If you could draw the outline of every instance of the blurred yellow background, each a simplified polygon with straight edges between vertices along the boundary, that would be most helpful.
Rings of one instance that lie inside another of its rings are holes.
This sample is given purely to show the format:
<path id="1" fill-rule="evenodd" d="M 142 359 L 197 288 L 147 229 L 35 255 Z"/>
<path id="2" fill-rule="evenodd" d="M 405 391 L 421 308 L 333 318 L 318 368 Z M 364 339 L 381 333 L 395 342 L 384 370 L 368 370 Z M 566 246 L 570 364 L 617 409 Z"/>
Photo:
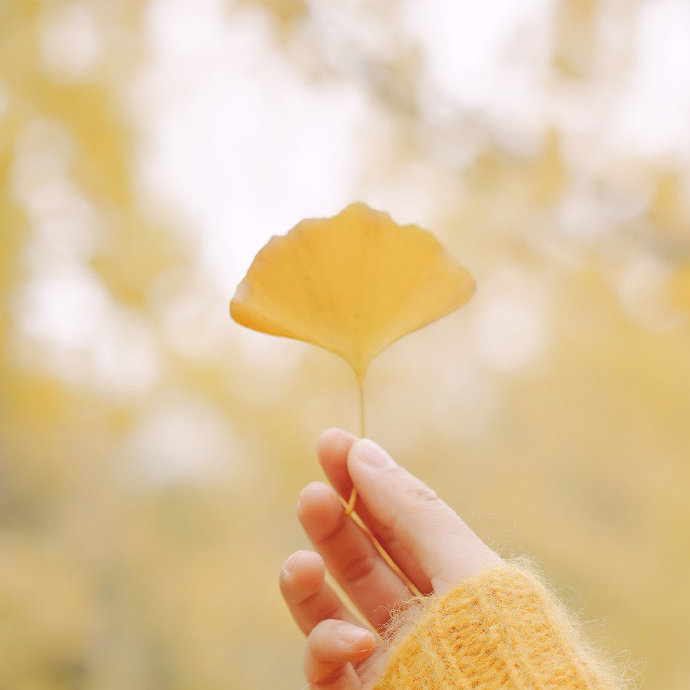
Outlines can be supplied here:
<path id="1" fill-rule="evenodd" d="M 595 643 L 615 651 L 642 688 L 681 690 L 690 686 L 690 229 L 690 8 L 684 0 L 494 0 L 484 3 L 342 0 L 114 0 L 103 2 L 7 0 L 0 4 L 0 681 L 3 690 L 84 689 L 250 690 L 302 687 L 300 635 L 281 604 L 275 581 L 284 556 L 306 544 L 293 513 L 299 489 L 320 475 L 312 448 L 319 432 L 330 425 L 358 429 L 355 381 L 344 362 L 307 345 L 246 331 L 228 319 L 228 301 L 254 254 L 272 234 L 283 234 L 304 216 L 331 216 L 356 199 L 433 230 L 478 280 L 478 293 L 463 310 L 395 344 L 374 363 L 367 381 L 368 433 L 431 485 L 504 555 L 532 555 L 561 595 L 589 624 Z"/>

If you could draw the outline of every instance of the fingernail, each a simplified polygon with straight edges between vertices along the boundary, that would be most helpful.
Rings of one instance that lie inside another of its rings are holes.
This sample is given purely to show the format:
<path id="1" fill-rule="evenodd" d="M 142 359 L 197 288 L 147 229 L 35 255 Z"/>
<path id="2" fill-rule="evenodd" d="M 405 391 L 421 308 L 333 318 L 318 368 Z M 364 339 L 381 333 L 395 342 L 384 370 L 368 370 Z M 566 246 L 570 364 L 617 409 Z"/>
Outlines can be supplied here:
<path id="1" fill-rule="evenodd" d="M 354 444 L 351 452 L 355 458 L 373 467 L 383 468 L 396 466 L 394 460 L 382 449 L 376 444 L 368 439 L 361 439 Z"/>
<path id="2" fill-rule="evenodd" d="M 337 638 L 347 646 L 353 646 L 358 642 L 367 636 L 371 636 L 370 632 L 350 624 L 342 624 L 337 630 Z"/>

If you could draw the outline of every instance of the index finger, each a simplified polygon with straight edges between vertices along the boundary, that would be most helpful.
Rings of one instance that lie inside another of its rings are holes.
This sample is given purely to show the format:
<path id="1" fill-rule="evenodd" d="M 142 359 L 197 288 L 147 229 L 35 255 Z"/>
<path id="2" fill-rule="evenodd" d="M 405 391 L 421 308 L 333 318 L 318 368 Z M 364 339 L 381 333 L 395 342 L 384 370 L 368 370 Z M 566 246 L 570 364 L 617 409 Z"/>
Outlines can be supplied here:
<path id="1" fill-rule="evenodd" d="M 431 582 L 435 591 L 445 591 L 457 583 L 503 562 L 434 491 L 401 467 L 381 448 L 367 438 L 352 444 L 348 453 L 348 469 L 356 487 L 374 520 L 392 535 Z"/>

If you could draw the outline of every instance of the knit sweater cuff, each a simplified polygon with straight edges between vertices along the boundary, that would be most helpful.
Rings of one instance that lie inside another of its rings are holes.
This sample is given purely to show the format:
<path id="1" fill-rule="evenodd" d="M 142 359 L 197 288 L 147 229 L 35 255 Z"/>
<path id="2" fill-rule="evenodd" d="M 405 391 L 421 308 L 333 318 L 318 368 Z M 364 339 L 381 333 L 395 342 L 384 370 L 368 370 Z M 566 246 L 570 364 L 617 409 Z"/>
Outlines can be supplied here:
<path id="1" fill-rule="evenodd" d="M 518 567 L 505 565 L 468 580 L 441 598 L 434 599 L 412 628 L 394 643 L 389 667 L 375 690 L 465 689 L 550 689 L 607 690 L 622 687 L 583 643 L 562 606 L 534 575 Z"/>

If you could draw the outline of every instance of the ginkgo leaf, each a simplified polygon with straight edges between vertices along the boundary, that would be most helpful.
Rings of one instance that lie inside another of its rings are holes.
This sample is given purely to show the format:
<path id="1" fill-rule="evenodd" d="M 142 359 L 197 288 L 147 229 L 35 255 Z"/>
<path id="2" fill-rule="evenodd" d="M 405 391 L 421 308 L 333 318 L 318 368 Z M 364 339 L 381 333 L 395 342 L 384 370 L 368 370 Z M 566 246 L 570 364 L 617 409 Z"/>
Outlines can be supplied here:
<path id="1" fill-rule="evenodd" d="M 230 303 L 231 316 L 239 323 L 255 330 L 310 342 L 340 355 L 351 365 L 360 384 L 372 359 L 393 342 L 460 307 L 470 299 L 476 286 L 473 278 L 438 241 L 433 234 L 414 225 L 398 226 L 387 213 L 375 211 L 362 203 L 355 203 L 333 218 L 303 220 L 284 236 L 273 237 L 257 255 Z"/>

